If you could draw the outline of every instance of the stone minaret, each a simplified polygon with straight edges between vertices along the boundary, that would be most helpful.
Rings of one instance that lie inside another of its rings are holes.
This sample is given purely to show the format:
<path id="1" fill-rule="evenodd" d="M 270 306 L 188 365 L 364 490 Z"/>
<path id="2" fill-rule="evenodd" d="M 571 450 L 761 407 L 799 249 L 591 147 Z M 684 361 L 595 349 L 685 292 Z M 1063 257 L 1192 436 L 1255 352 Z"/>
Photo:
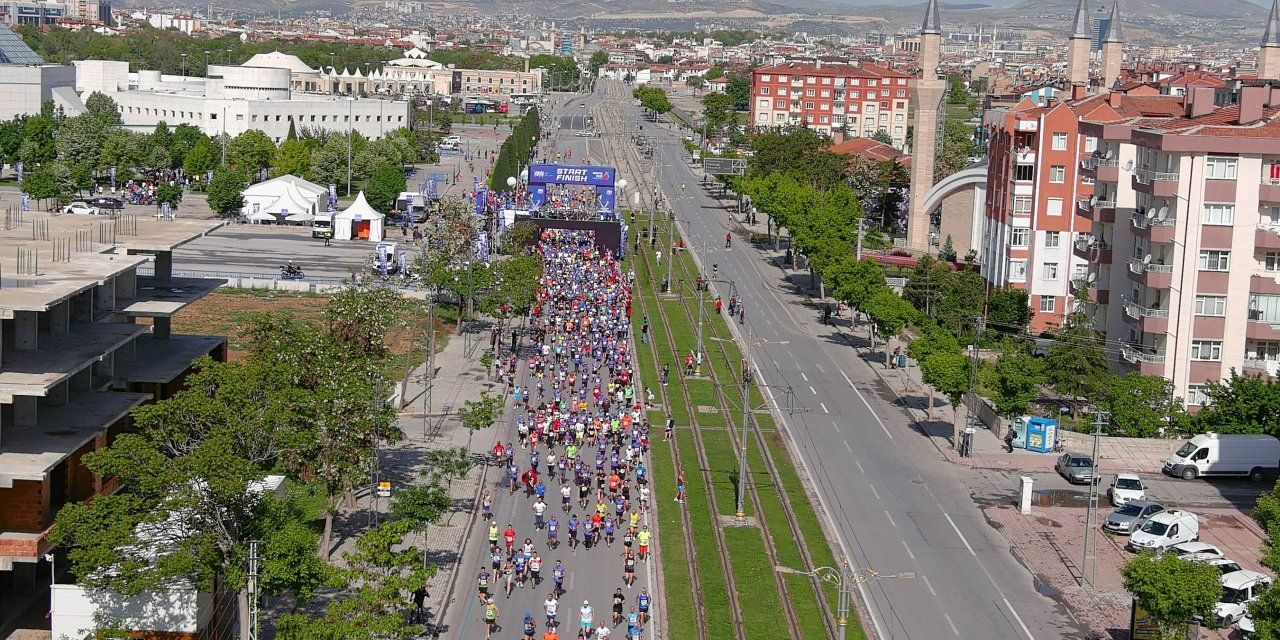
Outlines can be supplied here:
<path id="1" fill-rule="evenodd" d="M 1273 0 L 1266 28 L 1261 42 L 1258 58 L 1258 78 L 1264 80 L 1275 80 L 1280 79 L 1280 0 Z"/>
<path id="2" fill-rule="evenodd" d="M 1114 85 L 1120 74 L 1123 57 L 1123 39 L 1119 9 L 1119 0 L 1115 0 L 1110 14 L 1108 30 L 1102 45 L 1102 85 L 1104 89 L 1109 89 Z"/>
<path id="3" fill-rule="evenodd" d="M 1089 79 L 1090 55 L 1092 39 L 1090 29 L 1087 0 L 1080 0 L 1077 9 L 1068 43 L 1068 78 L 1071 85 L 1088 85 Z"/>
<path id="4" fill-rule="evenodd" d="M 920 33 L 920 55 L 921 77 L 916 80 L 912 97 L 915 115 L 912 152 L 908 226 L 908 246 L 913 251 L 925 253 L 930 252 L 929 235 L 929 212 L 924 209 L 925 200 L 934 183 L 935 160 L 941 141 L 939 130 L 942 112 L 941 105 L 947 90 L 947 81 L 938 78 L 937 70 L 940 63 L 942 34 L 937 0 L 929 0 Z"/>

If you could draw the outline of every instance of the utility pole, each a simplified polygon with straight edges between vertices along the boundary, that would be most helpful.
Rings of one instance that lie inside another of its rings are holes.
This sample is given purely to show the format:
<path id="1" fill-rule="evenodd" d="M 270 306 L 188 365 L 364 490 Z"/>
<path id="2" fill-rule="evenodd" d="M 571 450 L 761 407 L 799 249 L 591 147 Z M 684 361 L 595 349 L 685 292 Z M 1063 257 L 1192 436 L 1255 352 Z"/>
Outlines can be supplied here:
<path id="1" fill-rule="evenodd" d="M 435 351 L 434 306 L 433 294 L 428 293 L 427 298 L 428 322 L 428 349 L 426 370 L 424 374 L 424 387 L 423 433 L 424 441 L 427 437 L 427 427 L 433 404 L 433 393 L 435 369 L 434 367 Z"/>
<path id="2" fill-rule="evenodd" d="M 703 285 L 699 286 L 698 299 L 697 348 L 698 352 L 697 356 L 697 369 L 696 374 L 701 375 L 700 371 L 701 363 L 703 356 L 703 327 L 704 323 L 703 318 L 705 304 L 704 301 L 706 289 L 706 280 Z"/>
<path id="3" fill-rule="evenodd" d="M 985 327 L 986 315 L 975 317 L 975 331 L 971 355 L 968 393 L 971 397 L 975 393 L 976 383 L 976 376 L 980 362 L 978 357 L 980 337 Z M 953 449 L 958 449 L 962 438 L 959 425 L 953 418 L 953 438 L 952 445 Z M 965 407 L 965 425 L 972 425 L 973 421 L 972 410 L 966 402 Z"/>
<path id="4" fill-rule="evenodd" d="M 1095 583 L 1096 573 L 1096 553 L 1097 541 L 1099 489 L 1100 482 L 1098 466 L 1098 460 L 1100 453 L 1100 443 L 1104 425 L 1108 417 L 1105 411 L 1098 410 L 1095 416 L 1095 426 L 1090 487 L 1085 524 L 1083 554 L 1083 559 L 1081 567 L 1081 586 L 1087 585 L 1092 587 Z"/>
<path id="5" fill-rule="evenodd" d="M 860 262 L 862 259 L 862 250 L 865 218 L 858 218 L 857 225 L 856 260 Z"/>
<path id="6" fill-rule="evenodd" d="M 253 539 L 249 544 L 249 568 L 246 589 L 248 597 L 249 611 L 248 640 L 257 640 L 259 636 L 259 586 L 258 582 L 259 574 L 259 541 Z"/>
<path id="7" fill-rule="evenodd" d="M 747 458 L 747 449 L 748 427 L 750 416 L 750 396 L 749 392 L 751 379 L 749 360 L 749 352 L 744 351 L 744 359 L 742 363 L 742 394 L 741 398 L 742 406 L 742 417 L 740 441 L 740 452 L 738 464 L 738 477 L 736 515 L 737 522 L 741 525 L 745 523 L 745 513 L 744 504 L 748 473 Z"/>

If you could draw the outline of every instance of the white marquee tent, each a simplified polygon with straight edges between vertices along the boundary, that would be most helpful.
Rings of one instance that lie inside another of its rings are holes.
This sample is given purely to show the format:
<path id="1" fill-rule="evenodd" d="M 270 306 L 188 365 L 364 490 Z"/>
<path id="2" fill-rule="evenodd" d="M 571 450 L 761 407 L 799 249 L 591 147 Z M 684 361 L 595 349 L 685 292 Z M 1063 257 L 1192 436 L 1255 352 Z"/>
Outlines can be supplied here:
<path id="1" fill-rule="evenodd" d="M 368 204 L 362 190 L 353 203 L 346 209 L 334 216 L 334 239 L 341 240 L 357 239 L 378 242 L 383 239 L 384 216 Z"/>
<path id="2" fill-rule="evenodd" d="M 316 213 L 320 212 L 327 201 L 328 190 L 321 186 L 291 175 L 285 175 L 252 185 L 244 190 L 242 194 L 244 201 L 243 213 L 252 221 L 269 222 L 292 218 L 294 222 L 301 221 L 309 221 Z M 298 214 L 306 216 L 306 220 L 299 220 Z"/>

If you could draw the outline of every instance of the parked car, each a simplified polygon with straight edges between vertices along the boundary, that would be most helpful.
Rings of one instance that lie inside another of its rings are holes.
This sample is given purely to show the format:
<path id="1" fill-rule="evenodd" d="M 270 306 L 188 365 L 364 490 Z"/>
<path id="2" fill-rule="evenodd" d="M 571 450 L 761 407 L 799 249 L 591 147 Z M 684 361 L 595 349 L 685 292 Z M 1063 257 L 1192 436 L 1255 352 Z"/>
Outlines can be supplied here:
<path id="1" fill-rule="evenodd" d="M 107 210 L 120 210 L 124 208 L 124 200 L 112 197 L 103 197 L 101 196 L 88 199 L 87 203 L 92 206 Z"/>
<path id="2" fill-rule="evenodd" d="M 1221 575 L 1225 575 L 1243 569 L 1239 564 L 1225 557 L 1218 557 L 1202 561 L 1208 565 L 1213 566 L 1219 570 Z"/>
<path id="3" fill-rule="evenodd" d="M 1126 546 L 1131 551 L 1153 550 L 1162 551 L 1182 542 L 1195 541 L 1199 539 L 1199 519 L 1194 513 L 1178 510 L 1166 510 L 1149 517 L 1136 532 L 1132 533 Z"/>
<path id="4" fill-rule="evenodd" d="M 1201 562 L 1225 557 L 1218 547 L 1210 544 L 1198 541 L 1191 541 L 1177 544 L 1170 547 L 1167 551 L 1181 558 L 1191 561 L 1196 561 Z"/>
<path id="5" fill-rule="evenodd" d="M 1119 473 L 1108 488 L 1108 496 L 1114 506 L 1120 506 L 1131 500 L 1145 500 L 1145 487 L 1137 474 L 1133 473 Z"/>
<path id="6" fill-rule="evenodd" d="M 1094 464 L 1091 458 L 1085 454 L 1064 453 L 1055 464 L 1055 470 L 1069 482 L 1073 484 L 1086 484 L 1092 481 Z"/>
<path id="7" fill-rule="evenodd" d="M 101 210 L 86 203 L 81 201 L 76 201 L 65 206 L 61 209 L 63 214 L 76 214 L 97 215 L 101 213 Z"/>
<path id="8" fill-rule="evenodd" d="M 1189 481 L 1201 476 L 1218 475 L 1248 476 L 1252 481 L 1259 482 L 1265 479 L 1266 473 L 1280 468 L 1280 440 L 1268 435 L 1246 434 L 1219 434 L 1210 432 L 1195 436 L 1167 458 L 1163 467 L 1163 472 Z"/>
<path id="9" fill-rule="evenodd" d="M 1259 572 L 1247 570 L 1240 570 L 1221 576 L 1221 582 L 1224 592 L 1215 607 L 1215 616 L 1214 625 L 1220 627 L 1230 626 L 1246 615 L 1249 603 L 1258 599 L 1264 589 L 1272 583 L 1272 578 Z"/>
<path id="10" fill-rule="evenodd" d="M 1158 513 L 1165 510 L 1164 506 L 1158 503 L 1138 499 L 1140 500 L 1131 500 L 1114 510 L 1104 521 L 1103 528 L 1108 531 L 1123 535 L 1128 535 L 1139 529 L 1145 520 Z"/>

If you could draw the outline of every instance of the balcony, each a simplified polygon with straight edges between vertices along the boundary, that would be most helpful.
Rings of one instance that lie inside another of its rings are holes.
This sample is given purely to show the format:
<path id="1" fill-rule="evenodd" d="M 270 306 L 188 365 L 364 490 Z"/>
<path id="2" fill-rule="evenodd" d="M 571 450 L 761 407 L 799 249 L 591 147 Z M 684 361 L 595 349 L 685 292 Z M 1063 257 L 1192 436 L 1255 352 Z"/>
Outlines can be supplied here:
<path id="1" fill-rule="evenodd" d="M 1266 249 L 1271 250 L 1280 249 L 1280 226 L 1272 225 L 1259 225 L 1255 233 L 1255 249 L 1258 250 Z"/>
<path id="2" fill-rule="evenodd" d="M 1161 172 L 1145 169 L 1136 169 L 1132 178 L 1132 186 L 1134 190 L 1157 197 L 1172 197 L 1176 195 L 1177 183 L 1179 176 L 1177 172 Z"/>
<path id="3" fill-rule="evenodd" d="M 1115 159 L 1107 159 L 1091 156 L 1083 159 L 1080 164 L 1083 175 L 1093 176 L 1096 180 L 1106 182 L 1115 182 L 1118 178 L 1118 161 Z"/>
<path id="4" fill-rule="evenodd" d="M 1280 360 L 1274 359 L 1250 358 L 1246 357 L 1242 363 L 1242 369 L 1249 373 L 1258 374 L 1264 374 L 1273 377 L 1280 377 Z"/>
<path id="5" fill-rule="evenodd" d="M 1280 203 L 1280 178 L 1276 178 L 1264 177 L 1261 181 L 1259 193 L 1259 200 L 1266 202 L 1275 202 Z"/>
<path id="6" fill-rule="evenodd" d="M 1246 338 L 1257 340 L 1280 340 L 1280 319 L 1266 317 L 1256 310 L 1249 310 L 1249 320 L 1246 326 Z"/>
<path id="7" fill-rule="evenodd" d="M 1121 348 L 1121 356 L 1124 361 L 1137 367 L 1144 375 L 1162 375 L 1165 361 L 1165 355 L 1157 351 L 1154 347 L 1122 343 Z"/>
<path id="8" fill-rule="evenodd" d="M 1073 243 L 1074 253 L 1076 256 L 1094 263 L 1103 264 L 1109 264 L 1111 261 L 1112 249 L 1110 243 L 1101 241 L 1093 241 L 1091 236 L 1086 235 L 1082 235 Z"/>
<path id="9" fill-rule="evenodd" d="M 1131 215 L 1130 221 L 1134 229 L 1138 231 L 1137 235 L 1149 238 L 1151 242 L 1160 243 L 1168 243 L 1173 240 L 1176 217 L 1166 215 L 1162 218 L 1152 215 L 1152 211 L 1143 212 L 1136 209 Z"/>
<path id="10" fill-rule="evenodd" d="M 1148 333 L 1165 333 L 1168 325 L 1169 311 L 1145 307 L 1126 299 L 1124 303 L 1124 309 L 1127 317 L 1132 320 L 1136 320 L 1142 331 Z"/>
<path id="11" fill-rule="evenodd" d="M 1166 289 L 1170 287 L 1172 279 L 1173 265 L 1159 264 L 1152 264 L 1136 259 L 1130 259 L 1127 264 L 1131 279 L 1157 289 Z"/>

